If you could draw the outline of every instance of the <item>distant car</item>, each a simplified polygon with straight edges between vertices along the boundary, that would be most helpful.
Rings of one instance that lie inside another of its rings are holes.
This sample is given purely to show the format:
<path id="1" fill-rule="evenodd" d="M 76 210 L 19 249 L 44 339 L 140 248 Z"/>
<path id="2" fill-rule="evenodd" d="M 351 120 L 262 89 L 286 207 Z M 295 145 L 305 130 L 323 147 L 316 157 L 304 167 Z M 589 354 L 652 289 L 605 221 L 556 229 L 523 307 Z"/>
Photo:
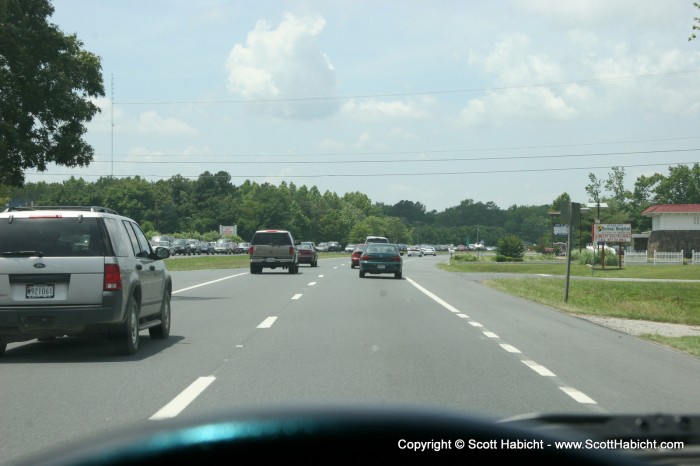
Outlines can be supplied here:
<path id="1" fill-rule="evenodd" d="M 298 259 L 298 264 L 308 264 L 312 267 L 317 267 L 318 253 L 312 244 L 308 242 L 303 242 L 297 245 Z"/>
<path id="2" fill-rule="evenodd" d="M 156 244 L 151 246 L 165 248 L 169 251 L 169 255 L 175 255 L 175 249 L 171 241 L 161 240 L 156 242 Z"/>
<path id="3" fill-rule="evenodd" d="M 365 249 L 367 245 L 367 244 L 362 243 L 364 244 L 356 244 L 352 253 L 351 258 L 351 268 L 354 269 L 355 267 L 359 267 L 359 264 L 360 258 Z"/>
<path id="4" fill-rule="evenodd" d="M 423 251 L 417 246 L 409 246 L 407 249 L 407 256 L 411 257 L 412 256 L 417 256 L 422 257 L 423 255 Z"/>
<path id="5" fill-rule="evenodd" d="M 421 248 L 423 255 L 429 255 L 436 256 L 436 251 L 434 247 L 430 246 L 425 246 Z"/>
<path id="6" fill-rule="evenodd" d="M 187 241 L 188 240 L 182 239 L 175 239 L 172 244 L 174 249 L 174 255 L 178 254 L 181 255 L 190 255 L 190 246 Z"/>
<path id="7" fill-rule="evenodd" d="M 320 252 L 328 252 L 329 250 L 329 243 L 325 242 L 320 242 L 316 247 L 316 249 Z"/>
<path id="8" fill-rule="evenodd" d="M 199 241 L 200 250 L 202 254 L 214 254 L 214 251 L 212 247 L 210 250 L 210 243 L 208 242 L 203 241 Z"/>
<path id="9" fill-rule="evenodd" d="M 340 243 L 333 241 L 329 242 L 328 243 L 328 252 L 341 252 L 342 250 Z"/>
<path id="10" fill-rule="evenodd" d="M 190 238 L 191 239 L 187 239 L 187 242 L 190 247 L 189 253 L 192 254 L 196 254 L 198 255 L 202 253 L 201 246 L 199 240 L 194 239 Z"/>
<path id="11" fill-rule="evenodd" d="M 247 254 L 249 251 L 250 243 L 238 243 L 235 249 L 235 253 L 238 254 Z"/>
<path id="12" fill-rule="evenodd" d="M 380 236 L 367 236 L 365 242 L 366 243 L 389 243 L 389 242 L 388 238 Z"/>
<path id="13" fill-rule="evenodd" d="M 375 243 L 369 243 L 360 257 L 359 274 L 359 278 L 364 278 L 366 274 L 386 274 L 393 273 L 396 278 L 402 278 L 402 273 L 403 255 L 395 244 Z"/>
<path id="14" fill-rule="evenodd" d="M 344 252 L 348 253 L 352 253 L 355 247 L 355 244 L 349 244 L 344 248 Z"/>
<path id="15" fill-rule="evenodd" d="M 227 238 L 222 238 L 217 240 L 214 249 L 216 254 L 232 254 L 233 252 L 234 244 L 232 240 Z"/>

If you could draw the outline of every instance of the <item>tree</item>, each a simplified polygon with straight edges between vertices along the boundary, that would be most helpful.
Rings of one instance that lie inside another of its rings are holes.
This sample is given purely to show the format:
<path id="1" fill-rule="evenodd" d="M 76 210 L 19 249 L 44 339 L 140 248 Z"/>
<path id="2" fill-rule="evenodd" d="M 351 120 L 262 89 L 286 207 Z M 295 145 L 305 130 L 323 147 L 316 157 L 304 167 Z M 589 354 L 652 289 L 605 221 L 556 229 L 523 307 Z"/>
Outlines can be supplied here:
<path id="1" fill-rule="evenodd" d="M 23 186 L 25 169 L 45 171 L 50 163 L 67 166 L 87 166 L 93 159 L 94 149 L 81 138 L 86 131 L 84 123 L 90 121 L 100 109 L 90 100 L 104 95 L 100 58 L 82 48 L 84 44 L 74 35 L 67 35 L 48 21 L 54 10 L 48 0 L 0 0 L 0 184 Z"/>
<path id="2" fill-rule="evenodd" d="M 694 23 L 691 30 L 695 31 L 700 30 L 700 17 L 694 17 Z M 696 38 L 696 35 L 694 31 L 688 39 L 690 41 Z M 693 4 L 696 8 L 700 9 L 700 3 L 698 2 L 694 2 Z"/>

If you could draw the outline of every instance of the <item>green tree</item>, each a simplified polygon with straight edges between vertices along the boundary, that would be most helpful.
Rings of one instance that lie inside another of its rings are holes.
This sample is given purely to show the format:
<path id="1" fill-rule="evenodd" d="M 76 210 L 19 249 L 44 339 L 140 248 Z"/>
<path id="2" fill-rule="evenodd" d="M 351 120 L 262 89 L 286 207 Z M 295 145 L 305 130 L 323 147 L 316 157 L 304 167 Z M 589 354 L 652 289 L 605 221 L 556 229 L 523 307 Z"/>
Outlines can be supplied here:
<path id="1" fill-rule="evenodd" d="M 696 31 L 700 30 L 700 17 L 694 17 L 693 19 L 694 23 L 692 27 L 692 31 Z M 688 40 L 690 41 L 696 38 L 696 36 L 695 32 L 692 32 Z M 693 4 L 696 8 L 700 9 L 700 3 L 698 2 L 694 2 Z"/>
<path id="2" fill-rule="evenodd" d="M 84 123 L 90 121 L 100 109 L 90 100 L 104 95 L 100 61 L 99 57 L 85 50 L 76 35 L 67 35 L 48 21 L 54 10 L 48 0 L 0 0 L 0 184 L 19 186 L 24 184 L 24 170 L 31 169 L 45 171 L 50 163 L 67 166 L 87 166 L 93 159 L 94 149 L 81 138 L 86 131 Z"/>

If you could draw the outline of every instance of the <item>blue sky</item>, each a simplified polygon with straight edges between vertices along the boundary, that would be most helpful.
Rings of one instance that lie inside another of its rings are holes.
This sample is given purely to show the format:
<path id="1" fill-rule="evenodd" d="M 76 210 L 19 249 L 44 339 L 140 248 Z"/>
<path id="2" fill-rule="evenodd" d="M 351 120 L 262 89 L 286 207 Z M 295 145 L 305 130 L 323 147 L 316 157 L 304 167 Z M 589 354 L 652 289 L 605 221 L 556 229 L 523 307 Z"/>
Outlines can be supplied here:
<path id="1" fill-rule="evenodd" d="M 93 182 L 99 176 L 140 176 L 152 180 L 178 175 L 195 178 L 205 171 L 230 173 L 236 186 L 247 179 L 277 184 L 284 181 L 339 193 L 362 191 L 374 201 L 390 204 L 406 199 L 440 211 L 468 198 L 501 206 L 548 204 L 565 191 L 576 201 L 587 202 L 585 189 L 590 171 L 605 179 L 613 166 L 625 166 L 629 190 L 640 174 L 667 173 L 670 164 L 700 162 L 700 39 L 689 42 L 693 17 L 700 13 L 688 0 L 363 1 L 273 1 L 55 0 L 52 21 L 67 33 L 76 33 L 87 49 L 101 57 L 107 95 L 97 102 L 103 111 L 88 126 L 87 140 L 96 150 L 95 162 L 88 168 L 51 167 L 47 173 L 27 174 L 28 181 L 58 182 L 74 174 Z"/>

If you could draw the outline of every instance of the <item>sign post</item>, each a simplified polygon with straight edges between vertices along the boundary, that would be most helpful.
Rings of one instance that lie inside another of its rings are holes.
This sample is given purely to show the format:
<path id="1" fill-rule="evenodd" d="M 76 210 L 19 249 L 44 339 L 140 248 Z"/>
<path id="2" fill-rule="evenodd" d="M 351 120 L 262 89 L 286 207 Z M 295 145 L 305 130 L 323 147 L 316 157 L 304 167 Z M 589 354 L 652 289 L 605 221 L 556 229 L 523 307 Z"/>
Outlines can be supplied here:
<path id="1" fill-rule="evenodd" d="M 580 217 L 580 204 L 578 203 L 569 202 L 562 205 L 562 221 L 568 224 L 567 239 L 567 254 L 566 258 L 567 262 L 566 273 L 564 302 L 568 302 L 570 275 L 572 232 L 572 225 L 576 224 Z"/>
<path id="2" fill-rule="evenodd" d="M 594 225 L 594 243 L 598 244 L 602 242 L 603 248 L 603 270 L 604 268 L 604 258 L 605 244 L 611 242 L 617 242 L 619 246 L 618 253 L 619 257 L 618 261 L 620 270 L 621 268 L 622 259 L 621 246 L 622 242 L 631 242 L 632 236 L 631 224 L 599 224 Z"/>

